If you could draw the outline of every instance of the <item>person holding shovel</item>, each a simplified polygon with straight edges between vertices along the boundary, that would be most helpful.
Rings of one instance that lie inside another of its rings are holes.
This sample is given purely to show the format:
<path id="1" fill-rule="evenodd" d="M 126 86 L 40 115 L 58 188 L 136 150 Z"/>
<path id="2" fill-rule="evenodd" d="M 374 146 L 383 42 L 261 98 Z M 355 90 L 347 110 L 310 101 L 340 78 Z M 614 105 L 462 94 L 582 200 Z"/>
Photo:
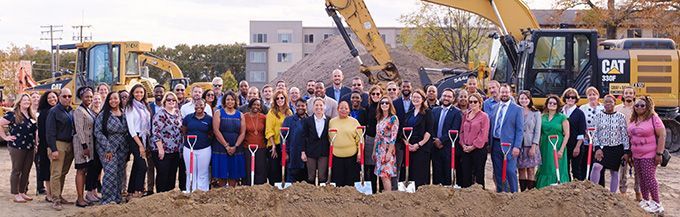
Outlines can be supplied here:
<path id="1" fill-rule="evenodd" d="M 253 144 L 258 146 L 255 155 L 254 181 L 253 183 L 250 176 L 246 176 L 245 183 L 251 183 L 259 185 L 267 183 L 267 154 L 265 140 L 264 136 L 265 132 L 266 115 L 262 113 L 262 104 L 260 99 L 256 98 L 246 102 L 248 112 L 243 114 L 246 125 L 246 132 L 243 144 L 245 145 L 249 145 Z M 251 158 L 246 156 L 246 170 L 251 172 Z"/>
<path id="2" fill-rule="evenodd" d="M 363 153 L 358 152 L 360 139 L 361 135 L 356 130 L 360 125 L 358 121 L 350 116 L 349 117 L 350 111 L 349 104 L 345 101 L 341 101 L 338 105 L 338 116 L 330 120 L 329 125 L 329 129 L 337 129 L 337 134 L 333 144 L 334 148 L 333 153 L 333 160 L 332 175 L 331 180 L 335 183 L 337 187 L 348 186 L 353 186 L 355 181 L 358 180 L 359 170 L 358 163 Z"/>
<path id="3" fill-rule="evenodd" d="M 286 169 L 286 182 L 295 182 L 302 181 L 306 179 L 304 168 L 304 163 L 301 158 L 301 152 L 304 138 L 303 135 L 303 127 L 302 123 L 307 117 L 307 106 L 306 101 L 299 99 L 295 102 L 295 108 L 296 114 L 287 117 L 281 126 L 289 128 L 289 135 L 286 139 L 286 152 L 288 155 Z"/>
<path id="4" fill-rule="evenodd" d="M 429 165 L 432 145 L 429 141 L 431 137 L 431 132 L 434 124 L 433 123 L 430 110 L 425 100 L 427 95 L 422 90 L 418 89 L 411 94 L 411 101 L 413 108 L 404 115 L 403 122 L 401 127 L 412 127 L 413 129 L 411 137 L 407 142 L 405 138 L 403 139 L 405 151 L 410 151 L 410 172 L 411 176 L 409 181 L 415 181 L 416 188 L 429 183 L 430 172 Z"/>
<path id="5" fill-rule="evenodd" d="M 499 95 L 500 101 L 492 107 L 491 111 L 489 111 L 491 133 L 490 131 L 491 159 L 492 157 L 494 179 L 497 192 L 517 192 L 518 188 L 517 171 L 517 158 L 519 155 L 523 137 L 524 121 L 522 108 L 511 101 L 511 86 L 504 84 L 499 87 Z M 511 145 L 510 150 L 506 150 L 501 144 L 508 143 Z M 506 186 L 503 182 L 503 174 L 507 175 L 506 179 L 508 182 Z M 507 166 L 504 172 L 502 168 L 505 160 L 507 160 Z"/>
<path id="6" fill-rule="evenodd" d="M 304 132 L 303 136 L 305 139 L 304 145 L 302 146 L 301 157 L 302 161 L 306 163 L 307 169 L 307 183 L 314 184 L 317 178 L 316 176 L 318 173 L 318 182 L 323 183 L 327 182 L 328 168 L 328 160 L 330 141 L 328 132 L 329 128 L 329 118 L 325 114 L 325 102 L 324 98 L 316 97 L 308 100 L 313 106 L 313 115 L 304 120 L 303 125 Z"/>
<path id="7" fill-rule="evenodd" d="M 541 114 L 534 106 L 530 91 L 524 90 L 518 94 L 518 103 L 523 109 L 523 113 L 525 122 L 524 127 L 524 135 L 521 153 L 518 159 L 519 182 L 521 191 L 533 189 L 535 185 L 535 170 L 537 166 L 541 164 L 541 153 L 539 148 L 541 128 Z"/>
<path id="8" fill-rule="evenodd" d="M 190 141 L 187 138 L 184 143 L 182 152 L 184 156 L 187 180 L 186 189 L 191 189 L 195 190 L 208 191 L 210 182 L 210 164 L 212 151 L 210 146 L 213 140 L 212 131 L 213 133 L 211 112 L 205 111 L 206 108 L 211 108 L 206 106 L 206 102 L 202 99 L 198 99 L 193 102 L 195 112 L 187 115 L 182 122 L 182 131 L 184 135 L 196 135 L 196 141 Z M 190 155 L 192 142 L 193 144 L 193 159 Z M 192 164 L 193 166 L 193 181 L 190 173 Z M 194 160 L 193 164 L 189 161 L 192 159 Z"/>
<path id="9" fill-rule="evenodd" d="M 541 119 L 540 149 L 541 157 L 541 163 L 536 174 L 536 187 L 538 189 L 555 184 L 570 182 L 570 177 L 568 171 L 566 146 L 570 136 L 569 123 L 566 116 L 561 112 L 561 102 L 556 95 L 549 95 L 545 103 L 545 107 Z M 554 151 L 557 151 L 557 160 L 559 167 L 559 179 L 555 164 Z M 549 138 L 555 135 L 557 136 L 556 140 Z M 552 146 L 556 143 L 555 147 Z"/>
<path id="10" fill-rule="evenodd" d="M 269 184 L 273 185 L 278 182 L 282 182 L 281 153 L 281 127 L 286 117 L 293 115 L 288 105 L 288 97 L 284 90 L 278 90 L 273 96 L 270 109 L 266 116 L 265 138 L 268 140 L 268 152 L 269 167 L 268 172 Z"/>
<path id="11" fill-rule="evenodd" d="M 379 176 L 382 182 L 384 191 L 391 191 L 392 187 L 391 178 L 397 176 L 396 157 L 396 150 L 395 146 L 399 132 L 399 122 L 393 105 L 389 97 L 385 96 L 380 99 L 379 104 L 379 108 L 376 112 L 376 117 L 379 121 L 375 128 L 375 151 L 373 156 L 375 163 L 375 175 Z"/>

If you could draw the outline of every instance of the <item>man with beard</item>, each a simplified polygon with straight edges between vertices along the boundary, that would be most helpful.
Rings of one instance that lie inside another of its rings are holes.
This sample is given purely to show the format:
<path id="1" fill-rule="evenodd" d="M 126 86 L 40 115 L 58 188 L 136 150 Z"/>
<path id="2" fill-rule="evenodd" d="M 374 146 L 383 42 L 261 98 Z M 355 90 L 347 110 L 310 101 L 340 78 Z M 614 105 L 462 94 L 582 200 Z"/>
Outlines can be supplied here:
<path id="1" fill-rule="evenodd" d="M 489 139 L 491 147 L 491 154 L 493 166 L 493 174 L 497 192 L 517 192 L 518 188 L 517 165 L 517 158 L 520 152 L 520 148 L 522 144 L 524 123 L 523 116 L 523 109 L 519 106 L 511 101 L 511 86 L 504 84 L 499 87 L 500 101 L 493 107 L 492 111 L 488 113 L 490 122 L 490 128 Z M 506 174 L 507 186 L 502 185 L 502 168 L 504 156 L 503 149 L 501 146 L 502 143 L 510 143 L 511 145 L 507 158 Z"/>
<path id="2" fill-rule="evenodd" d="M 304 144 L 304 136 L 303 120 L 307 118 L 307 105 L 305 101 L 299 98 L 294 101 L 296 108 L 295 107 L 296 114 L 285 118 L 282 127 L 289 127 L 289 135 L 286 141 L 286 151 L 288 154 L 288 158 L 286 168 L 286 182 L 298 182 L 306 180 L 307 175 L 306 174 L 305 164 L 301 158 L 302 147 Z"/>
<path id="3" fill-rule="evenodd" d="M 192 113 L 195 113 L 195 102 L 201 100 L 202 98 L 201 99 L 203 92 L 203 88 L 197 85 L 196 85 L 191 88 L 191 94 L 192 100 L 182 106 L 181 105 L 180 112 L 182 118 L 183 118 Z M 206 104 L 205 107 L 205 111 L 212 111 L 212 110 L 211 106 Z M 212 116 L 212 113 L 207 115 Z"/>
<path id="4" fill-rule="evenodd" d="M 436 185 L 440 184 L 445 185 L 453 185 L 450 178 L 452 174 L 450 169 L 451 161 L 451 141 L 449 137 L 449 130 L 459 130 L 462 122 L 462 115 L 459 109 L 452 106 L 452 103 L 454 99 L 454 93 L 452 89 L 446 88 L 442 93 L 441 102 L 441 106 L 435 107 L 432 112 L 432 119 L 434 123 L 435 130 L 434 135 L 434 147 L 432 154 L 433 184 Z M 463 151 L 461 149 L 456 150 L 457 155 Z M 461 164 L 455 163 L 456 167 Z M 456 157 L 457 161 L 461 157 Z M 455 147 L 460 147 L 459 145 Z"/>
<path id="5" fill-rule="evenodd" d="M 328 119 L 330 119 L 337 116 L 338 114 L 337 110 L 338 102 L 333 99 L 333 98 L 326 96 L 324 89 L 324 83 L 321 81 L 317 81 L 315 85 L 315 97 L 313 97 L 307 100 L 307 107 L 309 108 L 313 108 L 315 98 L 320 98 L 324 100 L 325 109 L 324 114 Z M 313 111 L 309 110 L 307 115 L 313 115 Z"/>
<path id="6" fill-rule="evenodd" d="M 344 76 L 343 73 L 340 69 L 335 69 L 332 73 L 333 86 L 326 88 L 325 95 L 332 98 L 337 102 L 341 102 L 341 97 L 347 94 L 351 93 L 351 89 L 344 86 L 343 85 Z"/>
<path id="7" fill-rule="evenodd" d="M 471 95 L 475 93 L 478 93 L 482 95 L 482 96 L 486 96 L 482 92 L 478 90 L 478 81 L 476 76 L 474 75 L 469 75 L 465 85 L 467 91 L 469 95 Z"/>
<path id="8" fill-rule="evenodd" d="M 487 113 L 489 113 L 493 108 L 499 101 L 498 97 L 499 97 L 498 91 L 500 84 L 498 81 L 492 80 L 488 82 L 488 93 L 487 93 L 489 97 L 483 102 L 483 111 Z"/>
<path id="9" fill-rule="evenodd" d="M 314 80 L 308 80 L 306 84 L 306 92 L 302 97 L 302 99 L 306 101 L 313 97 L 315 92 L 315 87 L 316 81 Z"/>
<path id="10" fill-rule="evenodd" d="M 356 92 L 360 93 L 361 101 L 361 107 L 366 108 L 368 107 L 368 93 L 365 92 L 363 88 L 363 82 L 360 77 L 356 77 L 352 78 L 352 87 L 351 90 L 353 91 L 348 94 L 346 94 L 341 97 L 341 101 L 346 101 L 350 105 L 352 105 L 351 99 L 351 95 L 355 92 Z"/>
<path id="11" fill-rule="evenodd" d="M 249 84 L 247 81 L 243 80 L 239 82 L 239 95 L 238 93 L 239 99 L 239 105 L 247 105 L 248 103 L 248 99 L 247 101 L 248 96 Z M 215 95 L 216 95 L 218 101 L 217 105 L 221 105 L 222 95 L 222 94 L 223 93 L 215 91 Z"/>
<path id="12" fill-rule="evenodd" d="M 636 93 L 635 89 L 631 86 L 626 86 L 623 90 L 622 100 L 622 104 L 616 105 L 614 111 L 622 113 L 625 117 L 626 121 L 630 124 L 630 119 L 634 110 L 633 110 Z M 620 177 L 620 185 L 619 190 L 622 195 L 626 195 L 627 189 L 627 178 L 628 174 L 629 166 L 632 167 L 632 159 L 629 158 L 629 161 L 622 164 L 619 171 Z M 642 197 L 639 186 L 638 177 L 636 173 L 634 188 L 637 201 L 638 199 L 639 201 Z"/>
<path id="13" fill-rule="evenodd" d="M 410 97 L 412 86 L 410 81 L 404 80 L 403 82 L 402 80 L 401 91 L 401 96 L 394 100 L 393 99 L 393 104 L 395 108 L 398 119 L 399 118 L 401 124 L 404 119 L 405 121 L 404 117 L 407 112 L 409 112 L 412 107 Z"/>

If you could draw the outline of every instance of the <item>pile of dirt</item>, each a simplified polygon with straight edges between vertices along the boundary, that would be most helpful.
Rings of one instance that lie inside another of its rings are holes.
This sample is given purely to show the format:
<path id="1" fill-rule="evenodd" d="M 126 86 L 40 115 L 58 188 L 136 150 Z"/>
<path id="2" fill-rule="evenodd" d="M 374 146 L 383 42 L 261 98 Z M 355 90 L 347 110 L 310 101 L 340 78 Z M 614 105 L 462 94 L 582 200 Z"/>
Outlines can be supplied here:
<path id="1" fill-rule="evenodd" d="M 367 196 L 359 193 L 353 188 L 318 187 L 300 183 L 282 191 L 267 185 L 214 190 L 194 193 L 190 197 L 177 191 L 157 194 L 121 205 L 108 205 L 82 211 L 73 216 L 198 216 L 202 217 L 209 216 L 436 216 L 603 216 L 642 216 L 647 215 L 633 201 L 623 198 L 589 182 L 574 182 L 554 187 L 513 194 L 490 192 L 477 187 L 456 190 L 439 186 L 424 186 L 415 193 L 391 192 Z"/>
<path id="2" fill-rule="evenodd" d="M 289 86 L 304 87 L 309 79 L 325 81 L 327 86 L 331 84 L 331 72 L 335 69 L 340 69 L 344 72 L 345 80 L 345 85 L 351 85 L 351 77 L 358 76 L 363 79 L 366 85 L 368 78 L 359 72 L 359 64 L 357 60 L 351 56 L 347 47 L 341 36 L 333 36 L 325 40 L 316 47 L 315 51 L 306 56 L 275 79 L 273 81 L 283 80 L 287 82 Z M 406 48 L 400 47 L 401 48 L 389 49 L 393 61 L 397 67 L 401 76 L 402 80 L 408 80 L 412 82 L 414 87 L 418 88 L 422 86 L 418 72 L 419 67 L 438 68 L 451 68 L 464 66 L 464 64 L 447 65 L 430 59 L 421 54 L 411 51 Z M 366 65 L 375 65 L 375 61 L 366 51 L 361 44 L 355 43 L 362 59 Z M 445 76 L 435 73 L 430 73 L 429 78 L 434 83 Z"/>

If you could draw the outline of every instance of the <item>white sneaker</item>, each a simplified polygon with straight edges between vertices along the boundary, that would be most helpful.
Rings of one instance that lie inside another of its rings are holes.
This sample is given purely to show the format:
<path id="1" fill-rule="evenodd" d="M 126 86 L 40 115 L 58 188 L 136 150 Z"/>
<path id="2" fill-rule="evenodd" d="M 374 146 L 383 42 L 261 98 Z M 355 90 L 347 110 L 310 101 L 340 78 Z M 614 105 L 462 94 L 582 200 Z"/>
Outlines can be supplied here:
<path id="1" fill-rule="evenodd" d="M 664 209 L 661 204 L 657 203 L 654 201 L 650 201 L 649 205 L 645 208 L 643 209 L 646 211 L 650 213 L 660 213 L 664 211 Z"/>
<path id="2" fill-rule="evenodd" d="M 649 205 L 650 201 L 645 200 L 641 200 L 639 203 L 639 207 L 643 209 L 646 209 Z"/>

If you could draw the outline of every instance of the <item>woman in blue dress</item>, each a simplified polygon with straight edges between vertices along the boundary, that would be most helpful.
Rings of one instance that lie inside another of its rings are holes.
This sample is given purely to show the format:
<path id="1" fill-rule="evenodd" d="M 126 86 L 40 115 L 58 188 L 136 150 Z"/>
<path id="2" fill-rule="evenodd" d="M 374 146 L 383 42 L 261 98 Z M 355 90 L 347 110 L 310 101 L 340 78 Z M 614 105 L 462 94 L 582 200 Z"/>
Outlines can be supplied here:
<path id="1" fill-rule="evenodd" d="M 236 186 L 238 180 L 245 177 L 245 166 L 244 149 L 242 145 L 245 135 L 245 131 L 246 127 L 243 115 L 237 110 L 238 102 L 235 92 L 229 91 L 222 97 L 222 108 L 215 110 L 213 117 L 213 129 L 216 140 L 212 147 L 212 155 L 211 159 L 212 171 L 212 177 L 216 179 L 218 187 L 223 187 L 227 184 L 232 187 Z"/>

